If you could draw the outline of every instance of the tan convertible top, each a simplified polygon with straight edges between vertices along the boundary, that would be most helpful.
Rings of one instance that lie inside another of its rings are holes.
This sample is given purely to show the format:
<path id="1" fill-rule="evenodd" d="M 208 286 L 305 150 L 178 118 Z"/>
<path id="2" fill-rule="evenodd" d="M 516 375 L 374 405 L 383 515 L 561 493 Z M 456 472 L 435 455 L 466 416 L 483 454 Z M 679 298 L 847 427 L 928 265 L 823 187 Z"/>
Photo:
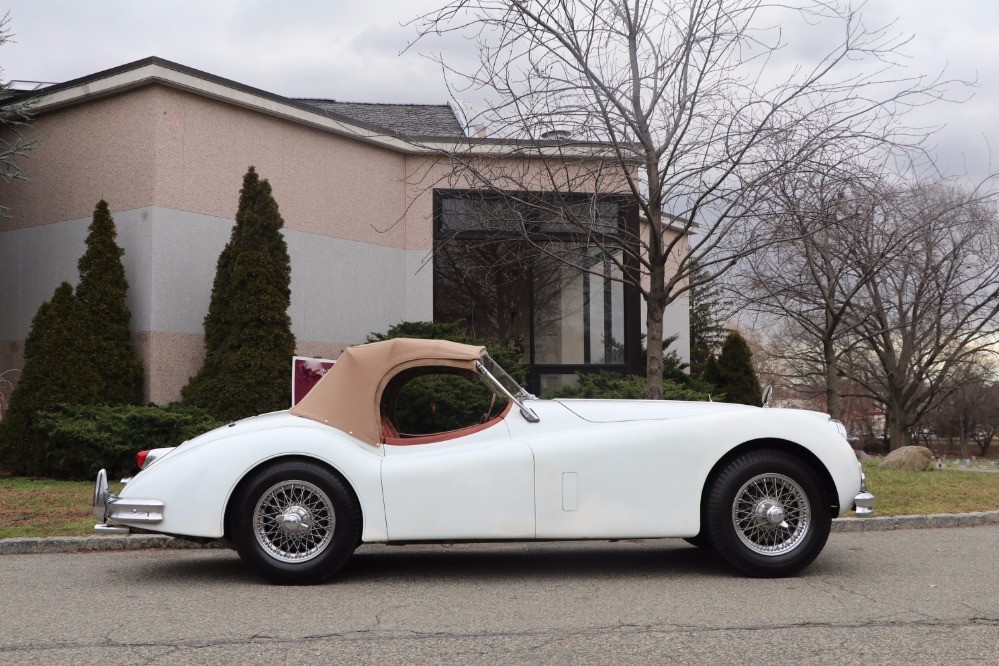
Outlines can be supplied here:
<path id="1" fill-rule="evenodd" d="M 289 411 L 293 414 L 333 426 L 369 444 L 378 444 L 380 437 L 380 403 L 383 391 L 390 379 L 403 370 L 421 366 L 444 366 L 474 370 L 476 362 L 487 353 L 484 347 L 439 340 L 397 338 L 389 340 L 347 348 L 328 372 L 300 402 Z"/>

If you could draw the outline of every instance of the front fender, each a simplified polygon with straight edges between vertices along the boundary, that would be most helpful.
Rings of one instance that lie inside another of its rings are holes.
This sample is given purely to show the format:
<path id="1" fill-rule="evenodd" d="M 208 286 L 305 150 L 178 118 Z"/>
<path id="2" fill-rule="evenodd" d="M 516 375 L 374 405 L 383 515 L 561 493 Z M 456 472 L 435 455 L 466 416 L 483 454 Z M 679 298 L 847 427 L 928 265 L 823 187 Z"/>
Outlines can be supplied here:
<path id="1" fill-rule="evenodd" d="M 773 408 L 759 411 L 732 414 L 725 424 L 717 424 L 733 444 L 719 451 L 716 460 L 720 460 L 729 453 L 747 443 L 755 443 L 767 440 L 780 440 L 801 447 L 814 455 L 832 480 L 839 505 L 839 516 L 847 513 L 852 507 L 861 483 L 859 463 L 851 446 L 839 433 L 826 414 L 803 410 Z M 738 432 L 737 438 L 730 436 Z"/>
<path id="2" fill-rule="evenodd" d="M 361 507 L 363 522 L 362 540 L 367 541 L 383 541 L 387 539 L 380 476 L 382 452 L 329 427 L 288 415 L 289 422 L 276 427 L 238 432 L 230 436 L 216 437 L 195 446 L 179 448 L 133 478 L 120 493 L 121 498 L 155 499 L 164 502 L 163 520 L 155 527 L 158 532 L 178 535 L 215 538 L 223 536 L 226 507 L 239 482 L 254 469 L 267 461 L 285 457 L 306 457 L 327 464 L 341 474 L 357 495 Z"/>

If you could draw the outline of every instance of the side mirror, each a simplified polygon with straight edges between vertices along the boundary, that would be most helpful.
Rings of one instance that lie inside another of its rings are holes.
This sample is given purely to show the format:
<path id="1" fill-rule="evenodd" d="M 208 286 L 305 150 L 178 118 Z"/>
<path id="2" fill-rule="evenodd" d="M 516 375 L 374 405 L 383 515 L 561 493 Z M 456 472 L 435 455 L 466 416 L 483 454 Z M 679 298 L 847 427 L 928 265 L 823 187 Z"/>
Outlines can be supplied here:
<path id="1" fill-rule="evenodd" d="M 764 390 L 762 396 L 762 408 L 769 408 L 773 393 L 773 385 L 768 385 Z"/>

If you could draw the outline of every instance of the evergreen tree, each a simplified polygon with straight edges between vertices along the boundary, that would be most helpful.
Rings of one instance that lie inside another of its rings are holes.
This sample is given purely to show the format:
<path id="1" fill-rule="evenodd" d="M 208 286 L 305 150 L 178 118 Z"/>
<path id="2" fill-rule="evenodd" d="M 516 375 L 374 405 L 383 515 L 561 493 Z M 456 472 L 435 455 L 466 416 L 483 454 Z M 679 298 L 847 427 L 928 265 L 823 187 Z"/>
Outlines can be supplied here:
<path id="1" fill-rule="evenodd" d="M 690 375 L 695 378 L 705 377 L 708 359 L 717 353 L 726 333 L 724 325 L 724 311 L 726 306 L 721 290 L 711 281 L 693 287 L 689 292 L 690 304 Z M 695 269 L 691 276 L 691 281 L 695 283 L 704 278 L 704 272 L 700 269 Z"/>
<path id="2" fill-rule="evenodd" d="M 55 291 L 51 300 L 42 304 L 36 314 L 25 342 L 24 367 L 19 381 L 11 396 L 10 407 L 0 426 L 0 465 L 17 474 L 45 475 L 46 443 L 34 428 L 38 411 L 50 410 L 61 404 L 95 404 L 104 389 L 101 374 L 93 361 L 96 345 L 87 309 L 74 297 L 72 286 L 64 282 Z"/>
<path id="3" fill-rule="evenodd" d="M 96 346 L 93 363 L 101 374 L 103 382 L 102 402 L 110 404 L 140 404 L 142 400 L 143 367 L 130 336 L 130 312 L 126 304 L 128 286 L 121 258 L 124 252 L 116 243 L 117 231 L 107 203 L 103 199 L 96 205 L 86 242 L 86 251 L 78 263 L 80 281 L 76 289 L 76 296 L 92 315 L 87 320 L 91 325 Z"/>
<path id="4" fill-rule="evenodd" d="M 762 397 L 762 391 L 752 361 L 752 353 L 744 338 L 737 332 L 731 332 L 722 344 L 721 353 L 717 358 L 710 356 L 706 366 L 704 379 L 715 385 L 725 396 L 725 402 L 760 406 Z"/>
<path id="5" fill-rule="evenodd" d="M 199 372 L 182 391 L 184 401 L 203 408 L 217 418 L 228 421 L 264 412 L 285 409 L 290 405 L 289 380 L 290 363 L 295 350 L 295 338 L 291 332 L 289 315 L 291 266 L 286 243 L 281 233 L 283 222 L 267 180 L 261 180 L 252 165 L 244 177 L 235 223 L 230 240 L 219 257 L 209 310 L 205 320 L 205 361 Z"/>

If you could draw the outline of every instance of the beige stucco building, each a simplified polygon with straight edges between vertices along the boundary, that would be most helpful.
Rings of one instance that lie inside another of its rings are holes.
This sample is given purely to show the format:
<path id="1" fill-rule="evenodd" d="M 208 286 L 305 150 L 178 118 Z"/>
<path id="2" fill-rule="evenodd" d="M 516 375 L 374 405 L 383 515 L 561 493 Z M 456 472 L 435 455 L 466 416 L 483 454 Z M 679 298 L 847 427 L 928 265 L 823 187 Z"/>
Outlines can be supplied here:
<path id="1" fill-rule="evenodd" d="M 203 359 L 202 322 L 208 306 L 217 257 L 230 236 L 243 174 L 251 164 L 271 183 L 283 217 L 292 265 L 292 324 L 300 355 L 336 357 L 346 345 L 362 342 L 368 334 L 404 320 L 427 320 L 453 313 L 455 300 L 437 292 L 446 288 L 432 252 L 436 235 L 445 227 L 451 198 L 467 200 L 450 180 L 445 185 L 438 147 L 467 140 L 450 106 L 345 104 L 326 100 L 291 100 L 154 57 L 37 91 L 28 135 L 40 141 L 23 165 L 26 180 L 0 186 L 8 216 L 0 219 L 0 370 L 21 367 L 24 341 L 35 311 L 61 281 L 78 282 L 77 265 L 94 205 L 102 198 L 109 202 L 118 228 L 130 290 L 133 335 L 146 369 L 146 397 L 154 402 L 172 401 Z M 557 345 L 533 371 L 534 382 L 604 358 L 588 351 L 612 342 L 589 340 L 590 315 L 612 322 L 605 329 L 636 340 L 641 323 L 637 297 L 602 285 L 606 310 L 589 312 L 599 299 L 581 300 L 591 285 L 579 283 L 558 299 L 558 335 L 535 335 L 533 313 L 527 331 L 525 362 L 535 361 L 544 344 Z M 681 354 L 686 354 L 688 318 L 684 302 L 667 315 L 669 330 L 682 335 Z M 483 140 L 476 147 L 494 157 L 504 151 L 503 142 Z M 627 358 L 608 355 L 609 366 L 624 366 Z M 590 308 L 578 318 L 563 308 Z"/>

